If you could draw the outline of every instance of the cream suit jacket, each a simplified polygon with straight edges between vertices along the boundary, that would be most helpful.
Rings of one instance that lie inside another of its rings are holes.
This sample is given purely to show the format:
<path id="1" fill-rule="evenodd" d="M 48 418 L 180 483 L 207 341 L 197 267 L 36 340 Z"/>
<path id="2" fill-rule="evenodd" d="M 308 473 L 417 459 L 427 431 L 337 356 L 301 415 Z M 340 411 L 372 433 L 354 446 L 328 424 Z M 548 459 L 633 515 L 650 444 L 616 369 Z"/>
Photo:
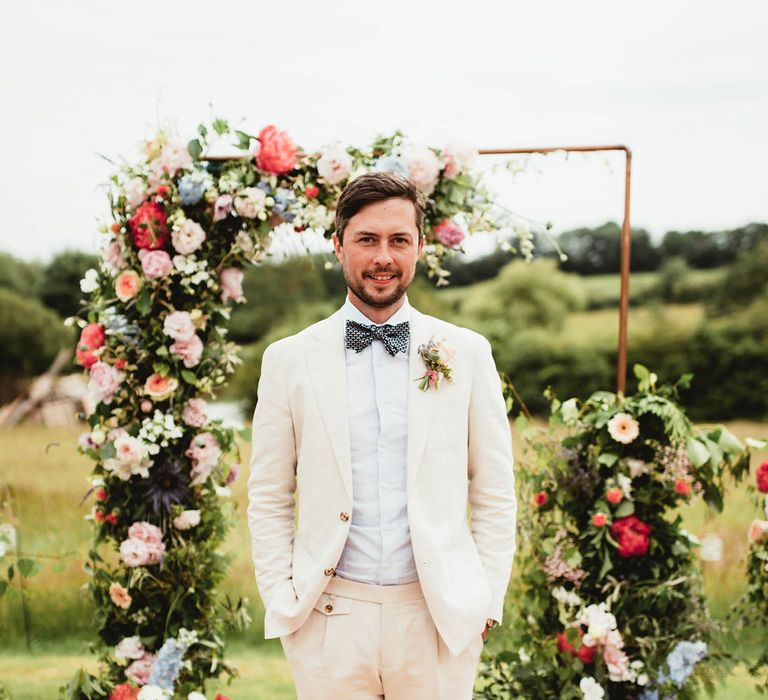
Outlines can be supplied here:
<path id="1" fill-rule="evenodd" d="M 481 634 L 489 617 L 500 622 L 515 549 L 516 506 L 510 430 L 498 376 L 488 341 L 479 334 L 412 310 L 409 353 L 407 476 L 408 518 L 419 580 L 432 618 L 444 642 L 455 655 L 463 651 Z M 346 541 L 353 504 L 343 319 L 341 309 L 328 318 L 269 346 L 264 353 L 253 426 L 248 515 L 256 580 L 265 608 L 265 638 L 290 634 L 304 623 L 332 576 Z M 455 378 L 425 392 L 418 389 L 418 379 L 426 369 L 417 347 L 433 338 L 456 352 L 450 362 Z M 298 523 L 295 528 L 295 493 L 298 501 Z"/>

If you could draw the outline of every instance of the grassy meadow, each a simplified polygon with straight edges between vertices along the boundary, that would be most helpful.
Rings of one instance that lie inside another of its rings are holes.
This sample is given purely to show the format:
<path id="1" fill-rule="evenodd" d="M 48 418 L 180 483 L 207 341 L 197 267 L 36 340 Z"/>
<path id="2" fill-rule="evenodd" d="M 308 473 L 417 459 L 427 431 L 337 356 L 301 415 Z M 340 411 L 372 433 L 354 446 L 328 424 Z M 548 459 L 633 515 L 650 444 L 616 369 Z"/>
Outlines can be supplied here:
<path id="1" fill-rule="evenodd" d="M 0 600 L 0 680 L 17 700 L 54 698 L 58 687 L 83 663 L 94 665 L 83 649 L 94 633 L 89 602 L 80 591 L 87 579 L 82 566 L 90 535 L 90 524 L 83 518 L 90 508 L 90 499 L 82 500 L 88 490 L 89 460 L 75 453 L 78 429 L 54 429 L 25 425 L 0 432 L 0 452 L 3 456 L 0 483 L 11 484 L 15 499 L 14 510 L 23 552 L 63 558 L 59 560 L 45 560 L 44 570 L 27 582 L 26 590 L 32 646 L 31 654 L 27 651 L 19 589 Z M 249 597 L 253 624 L 248 632 L 231 638 L 231 656 L 243 675 L 226 692 L 234 698 L 293 698 L 288 668 L 277 642 L 263 640 L 262 609 L 254 582 L 249 553 L 249 540 L 245 517 L 246 485 L 244 476 L 233 485 L 233 502 L 239 515 L 225 546 L 236 555 L 224 590 L 232 595 Z M 746 551 L 746 527 L 757 514 L 744 488 L 732 488 L 724 513 L 714 516 L 699 502 L 684 511 L 687 528 L 696 535 L 717 534 L 723 539 L 723 559 L 718 562 L 703 562 L 707 594 L 713 613 L 720 618 L 744 590 L 743 562 Z M 751 698 L 752 684 L 744 669 L 738 669 L 718 698 Z M 742 421 L 727 424 L 738 437 L 768 435 L 768 424 Z M 247 460 L 249 446 L 242 444 L 242 457 Z M 525 518 L 527 505 L 521 502 L 520 518 Z"/>

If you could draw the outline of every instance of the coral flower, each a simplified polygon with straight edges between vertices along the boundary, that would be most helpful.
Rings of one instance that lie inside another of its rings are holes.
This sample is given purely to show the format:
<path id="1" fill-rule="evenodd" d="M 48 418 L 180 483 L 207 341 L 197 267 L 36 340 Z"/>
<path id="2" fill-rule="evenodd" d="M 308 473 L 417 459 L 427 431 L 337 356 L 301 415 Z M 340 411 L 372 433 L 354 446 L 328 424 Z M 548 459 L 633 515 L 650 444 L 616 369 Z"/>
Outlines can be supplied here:
<path id="1" fill-rule="evenodd" d="M 755 543 L 768 542 L 768 521 L 756 519 L 750 525 L 748 533 L 748 542 Z"/>
<path id="2" fill-rule="evenodd" d="M 540 491 L 535 494 L 533 500 L 535 505 L 539 507 L 545 505 L 549 500 L 549 495 L 544 491 Z"/>
<path id="3" fill-rule="evenodd" d="M 624 495 L 622 489 L 617 487 L 613 487 L 606 491 L 606 498 L 610 503 L 615 505 L 621 502 Z"/>
<path id="4" fill-rule="evenodd" d="M 674 489 L 677 494 L 685 496 L 690 494 L 691 490 L 690 484 L 684 479 L 680 478 L 675 482 Z"/>
<path id="5" fill-rule="evenodd" d="M 601 527 L 605 526 L 607 522 L 607 518 L 606 514 L 602 513 L 595 513 L 592 517 L 592 524 L 596 527 Z"/>

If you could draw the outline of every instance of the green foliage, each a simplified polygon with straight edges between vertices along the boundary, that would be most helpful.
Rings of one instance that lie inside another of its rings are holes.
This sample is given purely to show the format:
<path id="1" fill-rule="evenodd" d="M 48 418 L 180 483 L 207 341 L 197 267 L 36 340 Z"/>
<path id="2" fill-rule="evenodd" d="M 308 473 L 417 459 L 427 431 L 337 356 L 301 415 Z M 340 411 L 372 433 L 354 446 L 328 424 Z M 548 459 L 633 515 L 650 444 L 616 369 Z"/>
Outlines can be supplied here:
<path id="1" fill-rule="evenodd" d="M 760 297 L 768 297 L 768 240 L 765 240 L 754 249 L 741 254 L 736 262 L 729 268 L 711 301 L 710 309 L 711 315 L 723 315 L 739 311 Z"/>
<path id="2" fill-rule="evenodd" d="M 694 545 L 674 509 L 692 493 L 717 494 L 721 503 L 725 475 L 743 476 L 746 454 L 742 445 L 724 428 L 696 431 L 676 401 L 677 387 L 658 385 L 658 377 L 643 367 L 634 368 L 641 391 L 628 397 L 600 390 L 584 402 L 552 400 L 549 428 L 539 429 L 519 417 L 516 425 L 526 444 L 523 466 L 517 470 L 521 503 L 528 504 L 530 517 L 519 520 L 520 550 L 516 558 L 517 573 L 507 648 L 496 655 L 480 675 L 486 682 L 483 698 L 580 698 L 579 680 L 590 675 L 606 690 L 606 699 L 635 698 L 641 689 L 630 680 L 610 677 L 599 644 L 593 663 L 576 655 L 589 628 L 582 622 L 590 616 L 590 606 L 605 605 L 613 615 L 629 659 L 643 662 L 641 670 L 662 693 L 689 699 L 696 687 L 709 686 L 713 669 L 722 674 L 728 656 L 718 645 L 718 631 L 704 605 L 701 581 L 694 554 Z M 670 651 L 679 640 L 705 640 L 710 644 L 709 655 L 682 690 L 656 680 Z M 637 539 L 622 542 L 621 532 L 611 527 L 632 516 L 649 528 L 645 548 L 637 549 Z M 629 430 L 620 442 L 615 423 L 622 413 L 636 423 L 637 436 Z M 694 465 L 687 444 L 698 444 Z M 611 489 L 621 493 L 620 499 L 607 498 Z M 688 484 L 688 491 L 680 491 L 680 483 Z"/>
<path id="3" fill-rule="evenodd" d="M 21 295 L 8 289 L 0 289 L 0 365 L 4 376 L 17 375 L 28 376 L 45 370 L 59 350 L 73 341 L 72 333 L 64 327 L 58 315 L 34 298 Z"/>
<path id="4" fill-rule="evenodd" d="M 36 296 L 42 276 L 42 266 L 38 263 L 28 263 L 9 254 L 0 252 L 0 288 L 8 289 L 26 297 Z"/>
<path id="5" fill-rule="evenodd" d="M 82 295 L 79 284 L 86 270 L 97 267 L 98 258 L 91 254 L 75 251 L 68 251 L 56 255 L 45 267 L 39 289 L 39 297 L 45 305 L 64 317 L 74 315 L 80 310 Z"/>
<path id="6" fill-rule="evenodd" d="M 612 221 L 596 228 L 581 228 L 562 233 L 558 238 L 558 243 L 568 258 L 560 263 L 561 270 L 587 275 L 596 274 L 616 273 L 620 271 L 621 238 L 621 227 Z M 632 229 L 631 238 L 631 254 L 630 263 L 632 271 L 648 271 L 658 269 L 662 259 L 660 253 L 653 243 L 648 232 L 643 229 Z"/>
<path id="7" fill-rule="evenodd" d="M 682 257 L 690 267 L 700 269 L 709 269 L 731 264 L 745 251 L 750 251 L 768 239 L 768 224 L 760 223 L 752 223 L 743 227 L 731 230 L 711 232 L 699 231 L 669 231 L 664 236 L 660 249 L 664 258 L 675 257 Z"/>

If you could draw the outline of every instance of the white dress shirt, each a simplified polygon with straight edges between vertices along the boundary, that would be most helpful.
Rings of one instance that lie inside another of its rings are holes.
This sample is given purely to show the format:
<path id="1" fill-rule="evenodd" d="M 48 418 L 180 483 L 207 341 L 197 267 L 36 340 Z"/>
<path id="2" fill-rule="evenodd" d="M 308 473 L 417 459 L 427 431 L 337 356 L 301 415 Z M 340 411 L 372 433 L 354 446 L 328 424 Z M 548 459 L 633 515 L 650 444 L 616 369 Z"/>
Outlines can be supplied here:
<path id="1" fill-rule="evenodd" d="M 381 341 L 373 340 L 371 344 L 359 353 L 352 349 L 345 349 L 352 472 L 353 502 L 351 525 L 346 543 L 336 568 L 337 574 L 343 578 L 380 585 L 402 584 L 418 580 L 411 540 L 407 509 L 406 468 L 408 429 L 408 352 L 398 352 L 394 357 L 389 355 Z M 347 299 L 343 307 L 344 320 L 351 320 L 368 325 L 376 325 L 362 313 Z M 406 297 L 403 306 L 384 323 L 393 325 L 410 320 L 410 306 Z"/>

